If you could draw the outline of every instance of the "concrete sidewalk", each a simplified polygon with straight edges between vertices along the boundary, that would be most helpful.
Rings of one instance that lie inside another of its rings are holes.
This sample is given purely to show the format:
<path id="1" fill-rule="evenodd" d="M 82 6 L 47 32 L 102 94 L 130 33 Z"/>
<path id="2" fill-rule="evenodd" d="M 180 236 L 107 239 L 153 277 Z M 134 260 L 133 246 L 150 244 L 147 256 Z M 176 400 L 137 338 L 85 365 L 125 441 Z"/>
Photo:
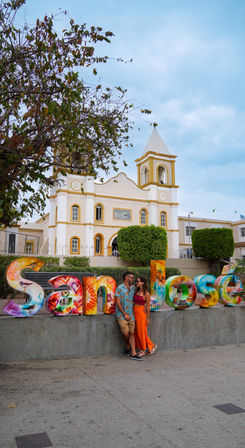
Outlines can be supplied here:
<path id="1" fill-rule="evenodd" d="M 0 365 L 1 405 L 1 433 L 0 444 L 1 448 L 16 448 L 15 436 L 46 432 L 54 448 L 150 448 L 245 448 L 245 413 L 228 415 L 213 407 L 217 405 L 231 403 L 245 409 L 245 344 L 227 346 L 178 351 L 156 352 L 154 356 L 148 356 L 141 362 L 132 361 L 120 355 L 110 355 L 77 359 L 19 362 Z"/>

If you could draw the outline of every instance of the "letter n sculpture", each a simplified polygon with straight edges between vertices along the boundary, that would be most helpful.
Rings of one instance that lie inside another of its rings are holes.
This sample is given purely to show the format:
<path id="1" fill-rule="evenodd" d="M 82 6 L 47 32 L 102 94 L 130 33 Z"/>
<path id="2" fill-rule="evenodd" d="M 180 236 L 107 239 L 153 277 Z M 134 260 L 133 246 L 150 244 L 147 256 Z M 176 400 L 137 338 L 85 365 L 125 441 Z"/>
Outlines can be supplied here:
<path id="1" fill-rule="evenodd" d="M 165 300 L 165 260 L 151 260 L 151 311 L 157 310 L 162 307 Z"/>

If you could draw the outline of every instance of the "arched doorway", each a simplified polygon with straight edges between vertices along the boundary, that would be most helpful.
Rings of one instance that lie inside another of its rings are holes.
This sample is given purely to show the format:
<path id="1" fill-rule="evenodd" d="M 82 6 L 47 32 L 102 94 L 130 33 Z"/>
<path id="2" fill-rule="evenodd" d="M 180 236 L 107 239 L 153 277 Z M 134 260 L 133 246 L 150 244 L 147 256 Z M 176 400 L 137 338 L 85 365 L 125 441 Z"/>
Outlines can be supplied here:
<path id="1" fill-rule="evenodd" d="M 112 241 L 111 248 L 112 246 L 112 256 L 119 256 L 118 246 L 117 241 L 117 235 Z"/>

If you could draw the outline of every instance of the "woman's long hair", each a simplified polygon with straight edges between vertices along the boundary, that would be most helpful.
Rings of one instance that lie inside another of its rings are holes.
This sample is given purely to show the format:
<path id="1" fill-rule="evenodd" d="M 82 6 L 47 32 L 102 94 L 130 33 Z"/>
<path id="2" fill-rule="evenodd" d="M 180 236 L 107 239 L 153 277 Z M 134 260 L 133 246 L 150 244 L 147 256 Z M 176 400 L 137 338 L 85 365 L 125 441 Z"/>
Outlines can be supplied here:
<path id="1" fill-rule="evenodd" d="M 148 291 L 149 293 L 149 291 L 146 278 L 142 276 L 137 276 L 137 279 L 140 279 L 141 282 L 143 282 L 143 290 L 144 296 Z M 140 287 L 136 287 L 136 291 L 134 292 L 138 293 L 140 291 Z"/>

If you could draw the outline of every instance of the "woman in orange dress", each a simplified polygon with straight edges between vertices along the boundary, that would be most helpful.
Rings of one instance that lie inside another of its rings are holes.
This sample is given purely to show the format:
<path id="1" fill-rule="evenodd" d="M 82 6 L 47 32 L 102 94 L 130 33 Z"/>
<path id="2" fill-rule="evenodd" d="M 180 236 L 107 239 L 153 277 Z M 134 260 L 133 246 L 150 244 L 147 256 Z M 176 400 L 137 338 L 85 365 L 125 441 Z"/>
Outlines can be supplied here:
<path id="1" fill-rule="evenodd" d="M 134 304 L 135 326 L 135 342 L 136 348 L 140 349 L 139 355 L 144 357 L 147 353 L 149 354 L 153 354 L 157 348 L 157 345 L 153 343 L 149 337 L 147 332 L 147 328 L 150 324 L 150 295 L 145 277 L 137 277 L 136 284 L 136 288 L 134 298 Z"/>

